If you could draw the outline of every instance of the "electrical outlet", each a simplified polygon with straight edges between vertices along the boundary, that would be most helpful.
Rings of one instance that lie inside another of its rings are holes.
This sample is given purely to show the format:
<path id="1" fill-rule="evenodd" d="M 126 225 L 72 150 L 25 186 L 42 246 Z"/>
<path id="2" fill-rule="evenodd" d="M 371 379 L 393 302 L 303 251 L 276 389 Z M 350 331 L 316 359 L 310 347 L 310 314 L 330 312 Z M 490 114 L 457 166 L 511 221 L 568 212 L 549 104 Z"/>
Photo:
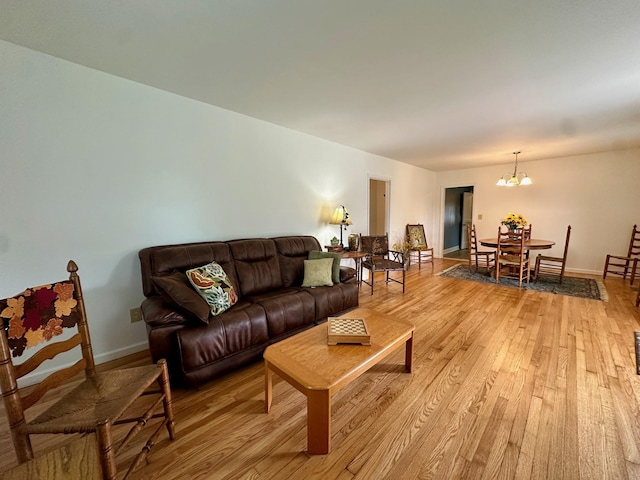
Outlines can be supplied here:
<path id="1" fill-rule="evenodd" d="M 138 322 L 142 320 L 142 316 L 141 309 L 139 308 L 132 308 L 134 309 L 130 309 L 130 319 L 131 323 L 133 323 Z"/>
<path id="2" fill-rule="evenodd" d="M 478 220 L 482 220 L 483 216 L 482 214 L 478 214 Z"/>

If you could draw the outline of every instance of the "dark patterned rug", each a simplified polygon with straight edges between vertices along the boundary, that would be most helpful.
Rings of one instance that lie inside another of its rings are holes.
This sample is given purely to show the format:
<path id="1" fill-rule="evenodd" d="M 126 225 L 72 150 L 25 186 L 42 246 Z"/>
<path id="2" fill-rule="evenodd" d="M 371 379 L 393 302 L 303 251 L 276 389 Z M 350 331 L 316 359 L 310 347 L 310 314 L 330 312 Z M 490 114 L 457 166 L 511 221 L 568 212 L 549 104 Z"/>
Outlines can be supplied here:
<path id="1" fill-rule="evenodd" d="M 524 283 L 522 288 L 531 290 L 598 300 L 607 301 L 608 295 L 605 287 L 601 280 L 596 279 L 565 276 L 561 285 L 557 276 L 548 276 L 540 275 L 540 279 L 536 282 Z M 440 273 L 440 276 L 485 283 L 496 284 L 493 276 L 490 276 L 486 269 L 482 269 L 478 272 L 474 271 L 470 272 L 466 264 L 459 264 L 448 269 Z M 518 288 L 518 281 L 510 278 L 501 278 L 499 285 Z"/>

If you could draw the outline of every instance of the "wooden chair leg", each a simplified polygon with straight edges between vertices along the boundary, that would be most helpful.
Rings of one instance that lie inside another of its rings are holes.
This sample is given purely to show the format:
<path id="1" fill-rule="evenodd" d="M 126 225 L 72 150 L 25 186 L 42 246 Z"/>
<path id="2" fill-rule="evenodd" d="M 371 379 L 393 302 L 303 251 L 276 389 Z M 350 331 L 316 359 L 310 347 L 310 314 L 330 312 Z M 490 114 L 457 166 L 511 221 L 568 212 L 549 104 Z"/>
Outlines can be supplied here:
<path id="1" fill-rule="evenodd" d="M 111 432 L 111 426 L 108 420 L 97 425 L 96 433 L 98 444 L 104 479 L 111 480 L 116 480 L 116 467 L 115 456 L 113 448 Z"/>
<path id="2" fill-rule="evenodd" d="M 169 380 L 167 361 L 165 359 L 161 359 L 158 363 L 162 369 L 162 373 L 158 380 L 160 384 L 161 391 L 163 392 L 163 404 L 166 421 L 166 428 L 167 428 L 170 440 L 174 440 L 175 436 L 175 425 L 172 407 L 172 399 Z"/>
<path id="3" fill-rule="evenodd" d="M 1 358 L 8 359 L 0 362 L 0 383 L 5 409 L 9 418 L 9 426 L 14 447 L 19 463 L 24 463 L 34 458 L 33 451 L 29 436 L 23 430 L 26 422 L 23 410 L 17 382 L 13 374 L 13 367 L 10 360 L 10 350 L 7 338 L 4 334 L 0 334 L 0 344 Z"/>

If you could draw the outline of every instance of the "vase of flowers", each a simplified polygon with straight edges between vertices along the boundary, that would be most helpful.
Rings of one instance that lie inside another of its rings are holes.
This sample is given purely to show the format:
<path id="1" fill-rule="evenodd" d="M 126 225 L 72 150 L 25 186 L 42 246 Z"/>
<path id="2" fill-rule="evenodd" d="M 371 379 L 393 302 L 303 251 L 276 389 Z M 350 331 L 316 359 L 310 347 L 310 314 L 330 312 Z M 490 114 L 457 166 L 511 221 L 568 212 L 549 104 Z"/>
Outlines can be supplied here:
<path id="1" fill-rule="evenodd" d="M 515 232 L 527 226 L 527 220 L 520 214 L 511 212 L 502 219 L 501 224 L 506 226 L 510 232 Z"/>

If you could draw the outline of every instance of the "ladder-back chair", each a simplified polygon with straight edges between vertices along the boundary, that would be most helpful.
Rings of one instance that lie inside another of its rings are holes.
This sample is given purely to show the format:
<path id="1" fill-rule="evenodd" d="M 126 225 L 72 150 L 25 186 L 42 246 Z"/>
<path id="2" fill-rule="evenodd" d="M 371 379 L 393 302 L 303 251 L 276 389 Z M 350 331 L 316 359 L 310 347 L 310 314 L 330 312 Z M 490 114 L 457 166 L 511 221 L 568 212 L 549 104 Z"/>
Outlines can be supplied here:
<path id="1" fill-rule="evenodd" d="M 500 277 L 517 278 L 520 288 L 524 279 L 529 283 L 530 267 L 530 262 L 526 251 L 524 247 L 525 235 L 524 231 L 516 232 L 503 232 L 501 226 L 498 229 L 495 276 L 496 282 L 500 282 Z"/>
<path id="2" fill-rule="evenodd" d="M 371 296 L 373 294 L 376 272 L 384 272 L 386 275 L 385 283 L 393 282 L 402 284 L 402 292 L 405 293 L 405 279 L 406 275 L 407 259 L 403 252 L 391 250 L 389 250 L 388 237 L 385 233 L 385 235 L 365 236 L 361 236 L 361 251 L 367 254 L 361 263 L 361 271 L 360 276 L 361 282 L 365 283 L 371 287 Z M 402 272 L 402 279 L 401 281 L 396 278 L 390 277 L 389 272 Z M 368 280 L 364 280 L 362 273 L 363 269 L 369 270 L 369 276 Z"/>
<path id="3" fill-rule="evenodd" d="M 534 273 L 534 278 L 536 282 L 540 274 L 549 275 L 555 275 L 559 276 L 559 283 L 562 283 L 564 275 L 571 231 L 571 227 L 570 224 L 567 228 L 563 257 L 556 257 L 539 254 L 536 258 Z"/>
<path id="4" fill-rule="evenodd" d="M 478 250 L 478 245 L 475 224 L 471 225 L 467 225 L 467 240 L 469 252 L 469 269 L 471 272 L 473 264 L 475 264 L 475 271 L 479 270 L 480 266 L 486 267 L 487 269 L 491 269 L 495 264 L 495 251 L 482 251 Z"/>
<path id="5" fill-rule="evenodd" d="M 640 259 L 640 232 L 634 224 L 628 250 L 626 256 L 619 256 L 608 254 L 606 258 L 605 266 L 603 274 L 603 280 L 606 279 L 607 274 L 622 276 L 625 281 L 629 273 L 630 275 L 630 284 L 633 285 L 636 276 L 637 264 Z"/>
<path id="6" fill-rule="evenodd" d="M 434 249 L 428 246 L 423 224 L 406 224 L 406 241 L 408 245 L 409 260 L 409 264 L 416 262 L 420 271 L 422 263 L 431 263 L 433 271 L 434 267 Z"/>
<path id="7" fill-rule="evenodd" d="M 77 265 L 71 260 L 66 268 L 70 275 L 68 280 L 28 289 L 18 295 L 0 301 L 0 385 L 15 451 L 19 462 L 24 463 L 34 458 L 30 437 L 35 434 L 96 434 L 104 479 L 116 478 L 116 457 L 151 419 L 158 418 L 162 419 L 135 458 L 124 476 L 125 479 L 145 457 L 149 450 L 156 442 L 163 427 L 167 428 L 170 440 L 174 438 L 174 425 L 168 372 L 165 360 L 160 360 L 158 364 L 101 372 L 96 371 Z M 73 365 L 56 370 L 31 389 L 18 388 L 18 380 L 42 367 L 42 375 L 46 374 L 46 361 L 62 353 L 76 351 L 78 359 Z M 26 418 L 25 411 L 38 404 L 44 394 L 65 381 L 74 380 L 84 370 L 84 380 L 30 421 Z M 112 426 L 131 423 L 129 432 L 115 444 Z M 34 354 L 20 364 L 15 362 L 26 350 L 37 346 Z M 142 402 L 135 402 L 148 394 L 153 396 Z"/>

